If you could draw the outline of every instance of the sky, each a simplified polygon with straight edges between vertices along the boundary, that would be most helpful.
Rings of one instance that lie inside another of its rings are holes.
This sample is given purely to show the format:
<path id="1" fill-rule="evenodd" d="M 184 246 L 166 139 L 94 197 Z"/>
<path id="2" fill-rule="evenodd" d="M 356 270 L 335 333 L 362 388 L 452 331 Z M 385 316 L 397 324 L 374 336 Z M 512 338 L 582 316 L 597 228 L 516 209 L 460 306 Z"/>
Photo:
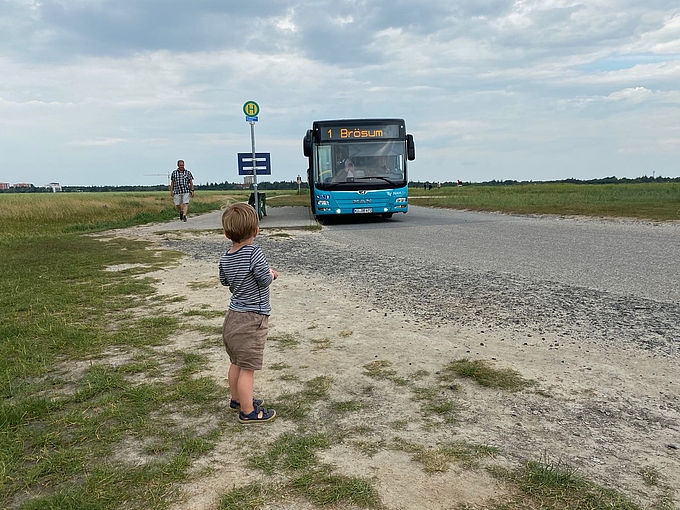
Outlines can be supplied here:
<path id="1" fill-rule="evenodd" d="M 409 164 L 409 180 L 482 182 L 493 180 L 543 181 L 609 177 L 680 176 L 680 5 L 677 0 L 289 0 L 117 0 L 0 0 L 0 182 L 71 185 L 163 185 L 179 159 L 184 159 L 197 184 L 240 181 L 236 153 L 251 151 L 250 127 L 243 113 L 244 102 L 257 101 L 261 111 L 254 130 L 257 151 L 271 153 L 272 175 L 257 180 L 289 181 L 306 174 L 307 162 L 302 153 L 302 138 L 314 120 L 343 118 L 402 117 L 416 144 L 416 160 Z"/>

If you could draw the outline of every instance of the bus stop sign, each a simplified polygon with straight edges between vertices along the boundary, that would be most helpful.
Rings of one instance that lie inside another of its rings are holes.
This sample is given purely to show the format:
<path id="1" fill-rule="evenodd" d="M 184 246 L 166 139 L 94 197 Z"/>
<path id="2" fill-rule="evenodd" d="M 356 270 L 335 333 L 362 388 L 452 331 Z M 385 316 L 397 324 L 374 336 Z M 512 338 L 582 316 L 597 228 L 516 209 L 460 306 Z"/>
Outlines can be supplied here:
<path id="1" fill-rule="evenodd" d="M 257 117 L 260 111 L 260 107 L 259 106 L 255 101 L 247 101 L 243 106 L 243 111 L 246 117 Z"/>

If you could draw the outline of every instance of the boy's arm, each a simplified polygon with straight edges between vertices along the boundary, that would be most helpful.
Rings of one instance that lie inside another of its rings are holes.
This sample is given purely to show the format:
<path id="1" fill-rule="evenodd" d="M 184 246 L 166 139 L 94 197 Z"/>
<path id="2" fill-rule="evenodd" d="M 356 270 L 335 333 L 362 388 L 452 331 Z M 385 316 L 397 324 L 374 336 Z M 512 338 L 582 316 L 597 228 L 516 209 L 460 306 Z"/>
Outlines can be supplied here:
<path id="1" fill-rule="evenodd" d="M 221 264 L 219 264 L 219 279 L 221 284 L 228 287 L 230 285 L 226 273 L 223 269 Z"/>
<path id="2" fill-rule="evenodd" d="M 265 287 L 270 285 L 274 278 L 271 270 L 261 249 L 257 246 L 253 253 L 253 256 L 251 260 L 251 266 L 255 279 L 261 287 Z"/>

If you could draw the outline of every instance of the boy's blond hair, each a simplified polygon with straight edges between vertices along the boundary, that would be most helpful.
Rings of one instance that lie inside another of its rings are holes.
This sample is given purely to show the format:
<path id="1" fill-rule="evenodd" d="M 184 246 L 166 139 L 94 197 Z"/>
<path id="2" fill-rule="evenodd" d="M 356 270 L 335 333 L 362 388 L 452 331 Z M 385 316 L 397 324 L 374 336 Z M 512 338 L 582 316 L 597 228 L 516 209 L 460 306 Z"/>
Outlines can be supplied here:
<path id="1" fill-rule="evenodd" d="M 253 207 L 246 203 L 240 202 L 231 205 L 227 207 L 222 216 L 222 225 L 226 236 L 234 243 L 238 243 L 255 235 L 259 224 L 258 216 Z"/>

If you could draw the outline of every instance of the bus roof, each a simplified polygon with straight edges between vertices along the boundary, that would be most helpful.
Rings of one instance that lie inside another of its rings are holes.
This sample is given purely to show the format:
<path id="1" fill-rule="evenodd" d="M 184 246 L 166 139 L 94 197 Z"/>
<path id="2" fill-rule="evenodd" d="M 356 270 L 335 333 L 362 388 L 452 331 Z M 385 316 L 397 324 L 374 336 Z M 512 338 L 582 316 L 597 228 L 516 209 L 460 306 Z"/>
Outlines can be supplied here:
<path id="1" fill-rule="evenodd" d="M 344 119 L 322 120 L 313 121 L 313 127 L 322 126 L 327 126 L 356 125 L 360 126 L 362 125 L 385 124 L 397 124 L 395 123 L 405 124 L 404 119 L 396 118 L 362 118 L 358 119 Z"/>

